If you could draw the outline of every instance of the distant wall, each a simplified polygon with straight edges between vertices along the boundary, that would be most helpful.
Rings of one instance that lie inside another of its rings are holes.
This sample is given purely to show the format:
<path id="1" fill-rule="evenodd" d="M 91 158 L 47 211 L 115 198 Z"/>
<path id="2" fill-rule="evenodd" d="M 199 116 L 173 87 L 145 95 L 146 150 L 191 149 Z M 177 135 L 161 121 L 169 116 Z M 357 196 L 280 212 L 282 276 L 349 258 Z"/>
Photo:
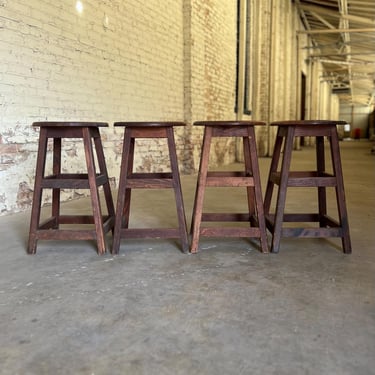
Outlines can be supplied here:
<path id="1" fill-rule="evenodd" d="M 369 117 L 370 107 L 360 107 L 356 106 L 356 107 L 344 105 L 340 107 L 340 115 L 342 119 L 348 122 L 351 126 L 350 137 L 353 138 L 357 137 L 364 138 L 368 138 L 370 134 L 369 133 Z"/>

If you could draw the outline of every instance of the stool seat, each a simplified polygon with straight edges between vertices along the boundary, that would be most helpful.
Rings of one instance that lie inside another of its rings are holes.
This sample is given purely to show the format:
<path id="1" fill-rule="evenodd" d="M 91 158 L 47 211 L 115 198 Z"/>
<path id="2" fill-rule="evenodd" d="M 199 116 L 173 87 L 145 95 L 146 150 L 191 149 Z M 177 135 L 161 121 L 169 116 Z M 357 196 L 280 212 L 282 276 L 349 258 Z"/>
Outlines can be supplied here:
<path id="1" fill-rule="evenodd" d="M 185 212 L 182 194 L 174 136 L 174 126 L 185 126 L 184 122 L 115 122 L 113 126 L 120 127 L 125 127 L 119 183 L 115 224 L 112 248 L 112 253 L 116 255 L 119 251 L 121 238 L 180 238 L 183 253 L 188 251 L 188 242 Z M 174 228 L 129 228 L 131 193 L 132 189 L 173 189 L 174 191 L 177 214 L 178 226 Z M 141 173 L 133 171 L 133 167 L 135 154 L 135 140 L 138 138 L 146 138 L 151 139 L 166 138 L 168 146 L 171 172 L 143 172 Z"/>
<path id="2" fill-rule="evenodd" d="M 38 240 L 96 240 L 98 253 L 102 254 L 106 252 L 105 234 L 113 228 L 115 215 L 107 170 L 99 131 L 99 127 L 107 127 L 108 123 L 100 122 L 34 122 L 32 126 L 40 128 L 39 143 L 35 179 L 28 246 L 28 254 L 35 254 Z M 87 173 L 61 173 L 61 162 L 62 139 L 67 138 L 77 138 L 83 140 Z M 93 215 L 65 215 L 60 213 L 60 195 L 61 189 L 89 189 Z M 51 216 L 40 224 L 43 189 L 52 189 L 52 195 Z M 53 159 L 52 174 L 46 175 L 45 171 L 47 154 L 48 139 L 53 139 Z M 102 185 L 107 209 L 107 215 L 103 215 L 98 190 Z M 95 229 L 62 229 L 61 225 L 69 225 L 76 226 L 80 224 L 84 225 L 89 224 L 94 225 Z M 98 166 L 98 172 L 95 164 L 93 142 L 94 143 Z"/>
<path id="3" fill-rule="evenodd" d="M 181 126 L 185 126 L 187 125 L 183 122 L 176 122 L 167 121 L 163 122 L 116 122 L 115 121 L 114 126 L 125 127 L 134 127 L 147 128 L 151 128 L 155 127 L 158 128 L 163 127 L 161 128 L 168 127 Z"/>
<path id="4" fill-rule="evenodd" d="M 73 122 L 63 121 L 43 121 L 41 122 L 33 122 L 32 126 L 41 128 L 44 127 L 68 128 L 93 128 L 104 127 L 108 127 L 108 123 L 104 122 L 85 122 L 77 121 Z"/>
<path id="5" fill-rule="evenodd" d="M 254 127 L 256 125 L 266 125 L 259 121 L 196 121 L 194 126 L 204 126 L 204 135 L 193 212 L 191 230 L 192 239 L 191 246 L 191 253 L 197 253 L 200 236 L 209 237 L 244 237 L 260 239 L 262 252 L 268 252 L 267 239 L 262 196 Z M 209 162 L 211 142 L 213 137 L 242 137 L 243 143 L 245 171 L 209 171 Z M 241 187 L 247 190 L 247 212 L 239 213 L 223 213 L 203 212 L 204 198 L 207 187 Z M 235 222 L 248 222 L 249 226 L 234 225 L 230 226 L 219 225 L 213 226 L 203 226 L 202 222 L 230 223 Z"/>
<path id="6" fill-rule="evenodd" d="M 280 127 L 287 126 L 302 126 L 306 127 L 311 125 L 324 126 L 328 126 L 345 125 L 347 121 L 337 120 L 339 121 L 327 120 L 289 120 L 287 121 L 275 121 L 270 124 L 272 126 L 282 126 Z"/>
<path id="7" fill-rule="evenodd" d="M 264 209 L 267 227 L 272 233 L 271 252 L 279 252 L 281 237 L 341 237 L 344 253 L 351 253 L 351 246 L 345 197 L 341 161 L 337 131 L 336 125 L 347 123 L 343 121 L 319 120 L 300 120 L 298 121 L 280 121 L 271 123 L 271 126 L 278 126 L 277 133 L 268 179 L 264 204 Z M 287 191 L 288 187 L 317 188 L 318 212 L 308 213 L 285 213 Z M 316 170 L 290 171 L 293 149 L 294 137 L 314 136 L 316 151 Z M 338 221 L 327 214 L 327 195 L 326 188 L 335 188 L 338 216 Z M 332 173 L 326 171 L 326 166 L 324 138 L 328 138 L 331 155 Z M 316 223 L 320 226 L 310 226 L 288 227 L 283 224 L 292 222 L 299 223 Z M 271 213 L 271 204 L 273 193 L 278 188 L 274 211 Z"/>
<path id="8" fill-rule="evenodd" d="M 265 125 L 265 123 L 260 121 L 245 121 L 241 120 L 241 121 L 236 120 L 232 120 L 230 121 L 198 121 L 194 122 L 195 127 L 196 126 L 215 127 L 227 127 L 225 128 L 232 127 L 255 126 L 256 125 Z"/>

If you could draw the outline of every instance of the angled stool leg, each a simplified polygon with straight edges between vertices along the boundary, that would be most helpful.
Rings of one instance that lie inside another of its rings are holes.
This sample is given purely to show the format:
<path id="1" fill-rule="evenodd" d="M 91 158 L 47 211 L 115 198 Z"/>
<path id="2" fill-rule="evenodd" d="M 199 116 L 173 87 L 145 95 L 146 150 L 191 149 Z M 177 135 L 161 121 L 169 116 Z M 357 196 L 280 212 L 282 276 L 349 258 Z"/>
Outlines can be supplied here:
<path id="1" fill-rule="evenodd" d="M 173 128 L 169 127 L 167 130 L 167 137 L 169 152 L 171 168 L 173 179 L 174 192 L 175 196 L 177 212 L 179 226 L 183 252 L 188 252 L 189 248 L 186 225 L 186 218 L 184 208 L 183 198 L 182 194 L 181 183 L 179 175 L 178 163 L 174 138 Z"/>
<path id="2" fill-rule="evenodd" d="M 330 140 L 332 163 L 333 161 L 334 174 L 336 177 L 337 182 L 336 189 L 336 196 L 339 216 L 339 220 L 342 230 L 342 235 L 341 233 L 343 252 L 346 254 L 350 254 L 352 251 L 349 228 L 348 217 L 346 205 L 346 201 L 344 187 L 340 153 L 337 132 L 336 128 L 333 128 L 331 134 Z"/>
<path id="3" fill-rule="evenodd" d="M 48 138 L 47 137 L 47 130 L 43 128 L 40 131 L 38 151 L 37 157 L 36 170 L 33 198 L 30 226 L 29 235 L 28 246 L 27 250 L 28 254 L 35 254 L 37 245 L 37 231 L 39 226 L 41 210 L 42 198 L 42 182 L 45 171 L 45 167 L 46 159 Z"/>
<path id="4" fill-rule="evenodd" d="M 244 155 L 245 171 L 247 176 L 253 176 L 254 180 L 254 185 L 255 185 L 255 179 L 253 168 L 252 157 L 253 157 L 249 139 L 248 137 L 243 137 L 243 149 Z M 252 220 L 256 212 L 256 207 L 255 186 L 253 186 L 246 187 L 247 193 L 248 209 L 250 217 L 250 220 Z M 248 132 L 250 132 L 249 130 L 248 128 Z M 249 136 L 250 138 L 250 133 Z"/>
<path id="5" fill-rule="evenodd" d="M 271 205 L 275 184 L 271 177 L 277 170 L 281 154 L 281 151 L 283 143 L 283 138 L 280 133 L 280 129 L 279 128 L 277 135 L 272 157 L 270 169 L 268 177 L 265 195 L 264 202 L 264 210 L 266 218 L 266 222 L 268 227 L 271 232 L 273 231 L 273 227 L 270 226 L 270 220 L 267 220 L 267 216 L 270 215 L 270 211 Z"/>
<path id="6" fill-rule="evenodd" d="M 200 165 L 199 170 L 197 182 L 196 193 L 194 203 L 193 213 L 192 218 L 191 233 L 192 237 L 191 242 L 191 253 L 196 253 L 198 249 L 199 240 L 200 234 L 200 229 L 202 217 L 204 198 L 207 176 L 209 160 L 210 149 L 212 134 L 212 129 L 206 127 L 204 131 L 204 135 L 201 153 Z"/>
<path id="7" fill-rule="evenodd" d="M 131 134 L 133 130 L 129 129 L 124 130 L 129 134 L 125 135 L 128 139 L 126 139 L 125 143 L 128 148 L 126 152 L 128 153 L 127 157 L 124 161 L 124 167 L 126 173 L 123 178 L 123 182 L 125 186 L 125 200 L 123 208 L 122 228 L 129 228 L 130 210 L 132 190 L 128 185 L 127 181 L 129 176 L 133 173 L 134 158 L 135 142 L 135 137 L 134 139 Z"/>
<path id="8" fill-rule="evenodd" d="M 53 173 L 55 176 L 61 174 L 61 151 L 62 143 L 61 138 L 54 138 L 53 140 L 54 144 L 53 149 Z M 52 188 L 52 217 L 54 218 L 55 222 L 54 228 L 56 229 L 59 228 L 60 208 L 60 188 Z"/>
<path id="9" fill-rule="evenodd" d="M 316 155 L 317 169 L 318 175 L 322 176 L 325 171 L 325 158 L 324 141 L 324 137 L 320 136 L 316 136 Z M 318 204 L 319 222 L 320 227 L 325 227 L 324 219 L 327 214 L 327 207 L 326 186 L 318 186 Z"/>
<path id="10" fill-rule="evenodd" d="M 119 182 L 118 194 L 116 212 L 114 230 L 112 249 L 112 254 L 118 254 L 120 245 L 121 235 L 121 229 L 124 227 L 128 227 L 130 204 L 131 189 L 127 188 L 127 176 L 132 170 L 134 151 L 134 139 L 132 139 L 130 134 L 131 130 L 129 129 L 125 129 L 122 154 L 121 166 Z"/>
<path id="11" fill-rule="evenodd" d="M 98 254 L 104 254 L 106 250 L 102 217 L 102 213 L 98 190 L 98 187 L 96 181 L 96 171 L 90 132 L 89 128 L 82 128 L 83 138 L 86 160 L 88 174 L 88 178 L 90 189 L 90 194 L 92 205 L 94 224 L 95 224 L 98 250 Z"/>
<path id="12" fill-rule="evenodd" d="M 276 205 L 274 225 L 272 239 L 271 248 L 271 252 L 278 253 L 280 245 L 280 241 L 282 236 L 283 224 L 283 219 L 285 206 L 289 172 L 293 147 L 294 135 L 294 128 L 290 127 L 287 131 L 284 144 L 284 151 L 283 155 L 281 168 L 280 183 L 277 196 L 277 201 Z"/>
<path id="13" fill-rule="evenodd" d="M 108 174 L 103 147 L 100 135 L 98 130 L 93 131 L 93 135 L 96 153 L 97 155 L 99 169 L 101 174 L 108 176 Z M 103 185 L 104 196 L 109 217 L 115 217 L 115 211 L 111 192 L 109 178 Z M 112 223 L 111 225 L 113 225 L 113 221 Z"/>
<path id="14" fill-rule="evenodd" d="M 244 147 L 245 166 L 247 170 L 247 174 L 249 173 L 253 176 L 254 182 L 254 187 L 247 187 L 249 213 L 254 219 L 256 215 L 255 224 L 259 228 L 259 232 L 261 249 L 263 253 L 268 253 L 268 248 L 266 230 L 263 200 L 261 189 L 261 183 L 259 167 L 257 160 L 258 160 L 256 146 L 255 142 L 249 141 L 255 139 L 255 134 L 254 127 L 248 127 L 249 137 L 243 137 Z M 255 201 L 255 207 L 253 206 Z"/>

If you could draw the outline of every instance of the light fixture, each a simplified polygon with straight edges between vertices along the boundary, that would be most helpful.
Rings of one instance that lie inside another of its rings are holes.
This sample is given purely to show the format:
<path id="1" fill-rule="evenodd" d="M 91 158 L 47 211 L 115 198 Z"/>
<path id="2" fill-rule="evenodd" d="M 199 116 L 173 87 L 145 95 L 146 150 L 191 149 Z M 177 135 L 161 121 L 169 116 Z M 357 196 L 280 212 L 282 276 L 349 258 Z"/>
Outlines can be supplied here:
<path id="1" fill-rule="evenodd" d="M 78 0 L 76 3 L 76 6 L 75 6 L 78 13 L 81 14 L 82 14 L 83 10 L 83 5 L 82 1 Z"/>
<path id="2" fill-rule="evenodd" d="M 104 29 L 108 29 L 109 25 L 109 17 L 105 14 L 104 13 L 103 21 L 103 25 Z"/>

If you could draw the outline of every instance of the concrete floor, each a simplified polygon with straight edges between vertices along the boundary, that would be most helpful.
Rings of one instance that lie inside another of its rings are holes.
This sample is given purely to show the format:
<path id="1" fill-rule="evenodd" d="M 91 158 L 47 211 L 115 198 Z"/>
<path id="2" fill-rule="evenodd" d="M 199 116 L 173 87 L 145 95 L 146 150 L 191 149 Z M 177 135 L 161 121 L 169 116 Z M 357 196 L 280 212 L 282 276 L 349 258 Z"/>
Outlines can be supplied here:
<path id="1" fill-rule="evenodd" d="M 123 240 L 119 256 L 98 256 L 92 242 L 40 242 L 36 256 L 26 256 L 25 245 L 27 239 L 30 212 L 0 218 L 1 251 L 0 274 L 0 374 L 7 374 L 232 374 L 357 374 L 375 374 L 375 189 L 375 156 L 371 154 L 371 143 L 363 141 L 340 142 L 341 147 L 353 251 L 353 255 L 342 255 L 340 241 L 336 239 L 282 239 L 280 254 L 260 254 L 257 242 L 244 239 L 201 239 L 199 254 L 183 255 L 176 240 Z M 134 199 L 134 223 L 147 223 L 145 216 L 171 225 L 174 208 L 161 193 L 144 191 Z M 190 223 L 196 176 L 182 176 L 187 218 Z M 307 165 L 314 155 L 312 147 L 297 152 L 296 165 Z M 312 204 L 305 193 L 294 192 L 289 203 L 297 207 Z M 77 209 L 84 210 L 89 206 L 87 198 L 64 205 L 67 210 Z M 260 158 L 264 191 L 270 159 Z M 241 206 L 239 193 L 232 191 L 234 197 L 229 206 Z M 212 195 L 207 204 L 225 200 Z"/>

